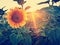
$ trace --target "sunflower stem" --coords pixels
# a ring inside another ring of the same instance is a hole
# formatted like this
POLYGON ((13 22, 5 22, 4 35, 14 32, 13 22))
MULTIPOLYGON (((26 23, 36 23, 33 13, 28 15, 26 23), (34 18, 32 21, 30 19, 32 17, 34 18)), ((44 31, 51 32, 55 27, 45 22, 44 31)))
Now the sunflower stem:
POLYGON ((23 4, 21 5, 22 7, 23 10, 23 4))

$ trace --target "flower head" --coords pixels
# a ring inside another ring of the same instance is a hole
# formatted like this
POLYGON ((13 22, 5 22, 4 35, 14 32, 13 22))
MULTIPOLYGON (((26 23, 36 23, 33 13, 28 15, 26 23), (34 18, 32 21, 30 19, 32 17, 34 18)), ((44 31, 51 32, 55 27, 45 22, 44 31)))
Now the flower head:
POLYGON ((26 22, 27 19, 25 10, 17 8, 16 6, 15 8, 10 10, 7 14, 7 20, 9 25, 13 28, 18 28, 23 26, 27 23, 26 22))

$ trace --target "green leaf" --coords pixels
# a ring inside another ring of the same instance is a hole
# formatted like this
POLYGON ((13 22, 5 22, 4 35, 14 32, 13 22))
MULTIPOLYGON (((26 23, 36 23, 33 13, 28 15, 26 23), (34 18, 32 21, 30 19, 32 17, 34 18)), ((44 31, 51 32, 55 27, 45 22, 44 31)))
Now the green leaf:
POLYGON ((10 40, 12 44, 12 45, 16 45, 23 39, 22 34, 14 34, 14 33, 10 35, 10 40))

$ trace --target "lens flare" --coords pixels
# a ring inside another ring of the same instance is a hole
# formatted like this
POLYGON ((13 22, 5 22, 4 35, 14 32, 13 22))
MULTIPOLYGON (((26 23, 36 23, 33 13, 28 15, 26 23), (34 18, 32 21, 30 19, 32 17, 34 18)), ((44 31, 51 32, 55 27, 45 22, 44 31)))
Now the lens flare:
POLYGON ((36 11, 36 12, 30 12, 28 13, 28 18, 29 19, 26 25, 26 27, 28 27, 28 29, 30 29, 31 30, 32 29, 32 30, 35 34, 39 35, 39 34, 42 31, 42 28, 45 28, 45 26, 48 22, 50 18, 50 15, 44 11, 36 11), (31 29, 30 28, 31 28, 31 29))

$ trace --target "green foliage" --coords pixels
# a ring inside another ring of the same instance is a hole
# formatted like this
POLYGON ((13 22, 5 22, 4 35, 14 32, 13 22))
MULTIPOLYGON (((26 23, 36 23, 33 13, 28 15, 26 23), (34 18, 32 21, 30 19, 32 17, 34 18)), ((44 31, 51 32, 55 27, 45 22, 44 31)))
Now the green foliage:
POLYGON ((13 33, 13 34, 10 35, 10 40, 12 44, 13 45, 17 45, 19 41, 21 41, 23 38, 21 34, 19 35, 13 33))
POLYGON ((30 36, 25 28, 20 28, 22 29, 17 29, 13 31, 15 32, 10 35, 10 40, 12 44, 12 45, 16 45, 20 43, 20 44, 27 45, 31 45, 31 36, 30 36))
POLYGON ((43 10, 47 11, 47 13, 49 13, 51 17, 47 25, 46 24, 46 28, 44 29, 46 36, 47 36, 53 40, 56 40, 60 38, 60 25, 59 27, 60 23, 60 18, 59 20, 60 16, 60 7, 54 6, 53 7, 49 7, 43 10))

